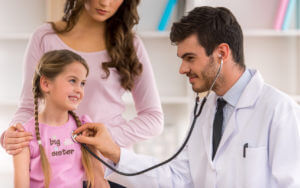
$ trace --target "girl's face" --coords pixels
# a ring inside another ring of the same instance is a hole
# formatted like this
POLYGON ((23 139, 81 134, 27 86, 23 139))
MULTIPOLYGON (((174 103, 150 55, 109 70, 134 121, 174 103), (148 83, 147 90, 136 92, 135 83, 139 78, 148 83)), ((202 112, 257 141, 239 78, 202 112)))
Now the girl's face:
POLYGON ((48 91, 46 92, 45 103, 47 107, 49 105, 55 108, 68 111, 77 109, 78 106, 82 99, 84 95, 84 86, 86 81, 87 71, 85 67, 81 63, 77 62, 73 62, 65 67, 63 72, 56 76, 54 80, 49 81, 48 86, 48 91))
POLYGON ((99 22, 104 22, 115 14, 123 2, 125 0, 86 0, 85 5, 85 9, 90 16, 95 20, 99 22))

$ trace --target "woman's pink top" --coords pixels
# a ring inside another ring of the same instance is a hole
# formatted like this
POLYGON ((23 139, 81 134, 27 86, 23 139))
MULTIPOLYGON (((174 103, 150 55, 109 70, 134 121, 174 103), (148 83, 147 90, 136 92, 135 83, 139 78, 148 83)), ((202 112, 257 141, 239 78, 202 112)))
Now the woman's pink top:
POLYGON ((87 61, 90 71, 85 88, 85 95, 83 100, 76 111, 78 115, 86 114, 91 118, 93 122, 97 122, 105 124, 112 135, 113 139, 122 147, 128 147, 137 142, 143 140, 148 139, 161 133, 163 129, 163 115, 158 92, 149 58, 144 46, 140 38, 136 36, 134 40, 134 44, 138 58, 143 66, 143 73, 134 81, 134 87, 131 92, 133 97, 135 106, 137 113, 136 117, 128 121, 123 118, 122 114, 125 110, 125 104, 121 97, 125 91, 120 85, 119 76, 115 68, 110 68, 110 76, 106 79, 101 77, 105 74, 101 67, 101 64, 110 60, 107 51, 91 52, 80 52, 72 49, 63 42, 53 30, 49 23, 45 23, 36 29, 32 36, 26 51, 24 67, 24 71, 23 86, 20 98, 20 103, 11 124, 24 123, 30 119, 33 115, 34 107, 32 89, 32 79, 36 65, 43 54, 48 51, 62 49, 67 49, 79 54, 87 61))

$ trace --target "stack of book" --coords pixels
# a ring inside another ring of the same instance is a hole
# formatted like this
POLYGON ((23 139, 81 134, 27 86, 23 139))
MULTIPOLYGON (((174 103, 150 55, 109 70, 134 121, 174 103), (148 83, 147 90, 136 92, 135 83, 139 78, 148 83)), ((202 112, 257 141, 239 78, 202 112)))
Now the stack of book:
POLYGON ((171 15, 177 2, 177 0, 168 0, 168 1, 165 8, 164 12, 161 18, 160 22, 158 26, 158 30, 160 31, 164 31, 166 28, 168 24, 171 17, 171 15))
POLYGON ((280 0, 274 25, 274 29, 277 30, 286 30, 290 28, 291 28, 292 23, 293 19, 293 13, 295 16, 295 27, 293 28, 300 29, 300 0, 280 0))

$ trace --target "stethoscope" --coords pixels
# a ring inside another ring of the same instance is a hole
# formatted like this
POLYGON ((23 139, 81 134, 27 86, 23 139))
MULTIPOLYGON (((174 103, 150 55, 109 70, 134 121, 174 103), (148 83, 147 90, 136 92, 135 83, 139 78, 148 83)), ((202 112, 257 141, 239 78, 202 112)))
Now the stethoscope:
MULTIPOLYGON (((79 143, 90 153, 90 154, 102 163, 108 168, 117 173, 118 174, 126 176, 134 176, 139 175, 146 172, 161 166, 171 161, 179 155, 182 151, 186 145, 189 140, 194 128, 197 119, 201 114, 203 107, 206 102, 208 97, 220 74, 223 64, 223 60, 221 56, 220 57, 220 65, 218 69, 217 73, 213 82, 205 97, 203 98, 199 109, 198 110, 199 98, 198 93, 195 100, 194 115, 194 116, 189 132, 188 130, 188 134, 183 143, 176 153, 173 156, 166 160, 162 162, 150 167, 140 171, 133 173, 128 173, 122 172, 117 170, 102 159, 100 158, 88 148, 86 144, 79 143)), ((73 135, 72 138, 75 142, 77 142, 75 139, 77 135, 73 135)))

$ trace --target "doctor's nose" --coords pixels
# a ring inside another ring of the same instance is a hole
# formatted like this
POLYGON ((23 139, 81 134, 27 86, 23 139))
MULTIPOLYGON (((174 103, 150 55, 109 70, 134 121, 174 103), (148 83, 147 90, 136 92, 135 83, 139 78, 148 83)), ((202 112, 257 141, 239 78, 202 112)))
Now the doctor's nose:
POLYGON ((183 60, 182 62, 179 69, 179 73, 182 74, 186 74, 190 72, 190 68, 187 63, 186 64, 183 60))

